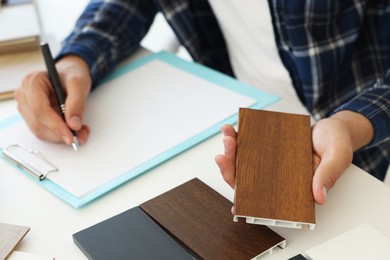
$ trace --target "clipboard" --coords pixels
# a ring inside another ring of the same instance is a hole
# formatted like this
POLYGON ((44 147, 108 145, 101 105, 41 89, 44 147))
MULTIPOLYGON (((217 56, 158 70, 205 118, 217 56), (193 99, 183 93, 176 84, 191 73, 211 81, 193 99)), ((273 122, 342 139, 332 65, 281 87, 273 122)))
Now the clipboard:
POLYGON ((37 151, 23 146, 18 144, 14 144, 5 148, 2 152, 5 158, 33 176, 39 180, 44 180, 49 173, 58 171, 58 168, 44 157, 41 153, 37 151))
MULTIPOLYGON (((22 143, 12 143, 13 146, 11 150, 16 149, 20 151, 21 147, 26 146, 22 153, 31 155, 32 150, 37 150, 36 155, 39 153, 43 156, 33 156, 42 163, 42 157, 47 158, 45 171, 35 174, 31 174, 31 169, 25 165, 20 165, 26 163, 26 159, 16 161, 5 156, 4 151, 9 153, 9 147, 4 146, 4 142, 0 144, 2 150, 1 157, 8 162, 10 162, 33 181, 40 185, 58 197, 74 207, 78 208, 84 206, 119 186, 157 166, 167 160, 218 133, 222 124, 233 124, 237 123, 237 118, 238 106, 233 114, 220 120, 210 122, 208 126, 203 129, 199 132, 181 141, 176 143, 168 149, 133 167, 125 169, 119 175, 87 193, 81 196, 76 196, 62 185, 58 185, 53 179, 64 168, 59 165, 48 157, 52 155, 43 149, 39 149, 35 147, 30 147, 22 143), (41 179, 36 177, 41 175, 41 179), (59 168, 57 171, 53 169, 59 168)), ((267 93, 238 81, 230 77, 199 64, 183 60, 172 54, 165 52, 160 52, 143 57, 124 66, 114 71, 101 82, 101 85, 108 84, 118 80, 122 77, 141 70, 157 62, 163 64, 168 65, 176 72, 185 73, 193 77, 199 78, 204 82, 208 82, 214 84, 225 91, 254 100, 250 107, 260 109, 276 101, 280 98, 267 93)), ((0 134, 16 124, 23 123, 22 119, 20 115, 14 115, 0 123, 0 134)), ((99 91, 99 87, 90 95, 89 100, 94 100, 94 92, 99 91)), ((69 149, 69 147, 59 144, 57 149, 69 149)), ((34 139, 34 142, 42 142, 42 145, 50 145, 45 142, 34 139)), ((93 143, 92 136, 87 144, 93 143)), ((107 86, 101 89, 106 89, 111 87, 107 86)), ((112 134, 109 130, 106 135, 112 134)))

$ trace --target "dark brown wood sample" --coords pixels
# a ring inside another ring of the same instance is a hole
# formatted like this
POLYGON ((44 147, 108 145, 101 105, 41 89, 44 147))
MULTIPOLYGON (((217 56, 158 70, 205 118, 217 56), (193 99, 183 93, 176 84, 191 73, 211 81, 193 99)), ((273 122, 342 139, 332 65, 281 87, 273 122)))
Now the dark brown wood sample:
POLYGON ((277 246, 285 247, 286 242, 283 238, 266 226, 257 226, 249 225, 242 221, 238 222, 233 222, 231 212, 232 203, 228 200, 198 179, 193 179, 163 194, 140 205, 143 210, 169 233, 179 241, 197 258, 202 259, 251 259, 263 253, 265 254, 272 253, 273 248, 277 246))
POLYGON ((312 184, 313 172, 310 117, 305 115, 292 114, 268 111, 240 108, 237 141, 236 169, 235 208, 235 221, 240 217, 245 217, 248 223, 263 224, 296 228, 301 228, 303 224, 307 224, 311 230, 315 227, 315 203, 312 191, 312 184))

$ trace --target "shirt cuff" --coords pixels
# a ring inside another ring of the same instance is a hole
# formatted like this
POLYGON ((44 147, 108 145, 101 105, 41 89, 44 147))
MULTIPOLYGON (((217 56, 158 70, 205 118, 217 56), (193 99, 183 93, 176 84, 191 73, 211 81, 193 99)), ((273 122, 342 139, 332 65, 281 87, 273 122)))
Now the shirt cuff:
POLYGON ((95 86, 111 69, 114 65, 109 63, 111 63, 109 58, 104 58, 109 54, 102 51, 103 50, 108 50, 112 48, 112 44, 96 35, 77 35, 77 37, 70 35, 64 42, 62 47, 55 59, 57 61, 63 57, 67 55, 76 55, 82 58, 87 64, 90 70, 92 82, 92 85, 95 86))
POLYGON ((373 126, 374 130, 374 136, 372 140, 365 148, 369 148, 380 144, 386 142, 390 142, 390 75, 387 75, 383 81, 383 79, 379 80, 371 87, 367 88, 361 93, 353 99, 334 110, 332 114, 336 113, 340 111, 347 110, 359 113, 365 116, 370 121, 373 126))

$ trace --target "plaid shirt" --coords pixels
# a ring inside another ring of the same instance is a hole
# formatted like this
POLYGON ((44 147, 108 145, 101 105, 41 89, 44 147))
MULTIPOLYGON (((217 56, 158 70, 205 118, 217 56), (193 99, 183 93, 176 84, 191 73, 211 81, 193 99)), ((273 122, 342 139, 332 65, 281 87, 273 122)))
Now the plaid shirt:
MULTIPOLYGON (((370 144, 354 154, 354 163, 383 181, 390 159, 390 0, 327 0, 321 1, 299 0, 293 1, 269 0, 276 41, 280 56, 292 79, 293 84, 300 99, 317 120, 342 110, 351 110, 365 115, 374 126, 374 138, 370 144)), ((212 68, 233 76, 225 42, 215 17, 207 0, 106 0, 92 0, 84 11, 71 34, 65 39, 63 47, 57 59, 67 54, 76 54, 85 59, 90 68, 94 86, 103 77, 114 68, 117 63, 138 49, 140 42, 150 27, 157 12, 162 12, 183 46, 188 50, 194 60, 212 68)))

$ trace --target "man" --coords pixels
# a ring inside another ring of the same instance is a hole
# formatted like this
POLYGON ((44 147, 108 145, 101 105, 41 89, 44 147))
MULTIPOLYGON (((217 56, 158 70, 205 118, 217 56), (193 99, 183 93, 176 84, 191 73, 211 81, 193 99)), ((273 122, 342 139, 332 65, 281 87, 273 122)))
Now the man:
MULTIPOLYGON (((383 181, 389 163, 390 137, 390 75, 385 76, 390 67, 390 4, 389 0, 359 1, 345 0, 309 1, 300 0, 294 1, 268 0, 276 43, 280 57, 290 76, 295 90, 300 100, 318 121, 312 128, 314 165, 313 192, 316 203, 324 204, 327 192, 352 161, 383 181)), ((69 127, 78 132, 80 143, 88 141, 89 128, 82 123, 85 100, 91 90, 103 76, 110 72, 121 59, 133 53, 148 30, 157 12, 162 12, 183 46, 188 50, 194 60, 244 81, 258 78, 259 68, 256 61, 256 11, 263 7, 260 0, 249 0, 244 3, 237 0, 193 0, 127 0, 91 1, 77 23, 72 33, 65 41, 57 60, 57 66, 67 93, 66 106, 66 125, 53 108, 54 98, 46 72, 36 72, 26 76, 16 94, 19 109, 31 130, 41 139, 69 144, 73 141, 69 127)), ((223 126, 225 154, 218 155, 215 159, 226 182, 233 186, 235 173, 236 134, 232 126, 223 126)))

